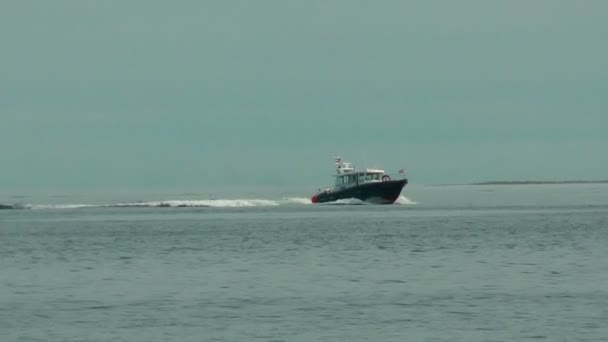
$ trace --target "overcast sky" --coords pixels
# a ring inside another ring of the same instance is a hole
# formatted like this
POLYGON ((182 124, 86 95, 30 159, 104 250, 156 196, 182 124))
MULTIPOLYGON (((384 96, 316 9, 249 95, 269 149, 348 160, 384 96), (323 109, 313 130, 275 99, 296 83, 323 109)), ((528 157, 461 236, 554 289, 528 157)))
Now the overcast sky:
POLYGON ((380 166, 392 171, 404 167, 413 183, 452 183, 512 179, 608 179, 608 20, 608 1, 511 0, 419 1, 315 0, 299 1, 87 1, 5 1, 0 2, 0 189, 116 187, 179 187, 233 184, 329 184, 336 153, 360 166, 380 166))

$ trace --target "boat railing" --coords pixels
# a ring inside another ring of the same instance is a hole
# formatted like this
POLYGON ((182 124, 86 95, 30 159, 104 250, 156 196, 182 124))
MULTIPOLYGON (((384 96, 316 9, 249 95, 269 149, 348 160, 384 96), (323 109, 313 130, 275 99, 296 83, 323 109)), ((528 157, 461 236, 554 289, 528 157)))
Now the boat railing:
POLYGON ((391 180, 402 180, 407 178, 405 172, 399 172, 395 173, 385 173, 385 175, 389 176, 391 180))
POLYGON ((388 180, 402 180, 407 178, 405 173, 401 173, 397 172, 398 173, 385 173, 381 175, 379 179, 363 180, 358 181, 361 183, 374 182, 380 182, 388 180))

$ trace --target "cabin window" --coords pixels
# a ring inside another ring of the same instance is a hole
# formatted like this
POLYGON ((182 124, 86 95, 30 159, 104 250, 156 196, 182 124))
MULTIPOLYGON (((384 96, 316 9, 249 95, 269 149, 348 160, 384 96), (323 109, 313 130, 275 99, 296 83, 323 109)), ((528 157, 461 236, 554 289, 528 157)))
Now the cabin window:
POLYGON ((356 181, 356 175, 346 175, 341 177, 342 179, 341 183, 344 184, 348 184, 357 182, 356 181))

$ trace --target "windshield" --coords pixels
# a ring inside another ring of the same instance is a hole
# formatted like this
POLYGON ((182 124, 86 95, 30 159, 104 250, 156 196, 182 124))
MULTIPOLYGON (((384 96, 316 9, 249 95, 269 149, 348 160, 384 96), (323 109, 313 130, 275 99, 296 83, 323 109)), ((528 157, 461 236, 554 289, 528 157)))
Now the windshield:
POLYGON ((380 180, 380 173, 369 173, 365 175, 365 181, 380 180))

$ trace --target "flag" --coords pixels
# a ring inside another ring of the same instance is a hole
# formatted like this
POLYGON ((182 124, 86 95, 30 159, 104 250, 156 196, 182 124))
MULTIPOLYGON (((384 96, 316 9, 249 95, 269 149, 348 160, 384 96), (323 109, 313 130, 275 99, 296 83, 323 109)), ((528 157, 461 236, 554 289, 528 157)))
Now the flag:
POLYGON ((341 158, 340 157, 336 157, 335 160, 336 165, 339 165, 341 161, 341 158))
POLYGON ((405 173, 405 170, 404 169, 400 169, 398 172, 401 174, 405 173))

